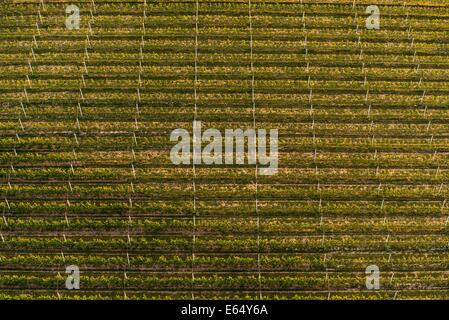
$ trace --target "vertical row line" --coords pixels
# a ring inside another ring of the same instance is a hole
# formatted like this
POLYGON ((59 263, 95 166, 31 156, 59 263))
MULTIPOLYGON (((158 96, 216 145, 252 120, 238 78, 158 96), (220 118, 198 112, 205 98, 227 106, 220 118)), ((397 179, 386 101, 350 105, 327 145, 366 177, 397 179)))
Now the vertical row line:
POLYGON ((133 196, 135 193, 135 187, 137 175, 135 166, 136 164, 136 156, 134 148, 138 146, 136 133, 139 129, 138 120, 140 113, 139 106, 141 102, 141 98, 140 89, 142 84, 143 60, 143 53, 145 29, 146 5, 146 0, 144 0, 143 3, 142 22, 139 49, 139 65, 137 77, 136 96, 134 112, 134 121, 131 142, 131 171, 130 186, 128 198, 128 206, 129 208, 128 213, 127 234, 126 259, 123 277, 123 291, 124 299, 128 298, 126 294, 126 287, 128 278, 127 271, 130 267, 130 258, 129 253, 131 245, 131 236, 130 234, 132 226, 133 200, 133 196))
MULTIPOLYGON (((257 138, 256 117, 255 91, 255 77, 254 73, 253 52, 253 41, 252 18, 252 11, 251 0, 248 0, 248 15, 249 19, 250 53, 250 61, 251 83, 251 97, 252 105, 253 127, 257 138)), ((258 283, 259 299, 262 299, 261 280, 261 274, 260 251, 260 217, 258 209, 258 164, 256 158, 255 171, 255 208, 257 223, 257 257, 258 279, 258 283)), ((253 151, 256 152, 256 150, 253 151)))
MULTIPOLYGON (((198 76, 198 36, 199 32, 198 28, 199 10, 199 2, 200 1, 196 0, 195 5, 195 39, 194 62, 194 104, 193 137, 193 145, 195 145, 195 140, 202 137, 197 137, 195 133, 195 125, 197 118, 197 106, 198 98, 197 94, 198 76)), ((196 217, 197 213, 196 200, 196 178, 195 153, 192 160, 193 178, 193 211, 192 220, 193 224, 192 229, 192 251, 191 274, 191 297, 193 301, 195 298, 194 290, 195 278, 194 270, 195 264, 195 256, 196 234, 196 217)))
MULTIPOLYGON (((13 147, 13 153, 10 159, 10 171, 8 175, 8 188, 12 190, 11 179, 11 175, 15 173, 14 165, 14 161, 17 156, 17 151, 16 147, 20 142, 19 129, 16 128, 15 133, 15 139, 13 147)), ((32 88, 31 81, 29 77, 29 72, 33 73, 32 62, 36 62, 36 58, 34 50, 34 47, 38 48, 38 44, 36 38, 36 33, 34 33, 32 37, 32 42, 31 46, 30 51, 32 55, 32 60, 28 59, 28 64, 29 70, 27 70, 26 78, 29 88, 32 88)), ((40 35, 39 21, 43 20, 40 13, 40 5, 44 10, 44 4, 42 0, 37 9, 36 20, 36 30, 38 35, 40 35)), ((20 103, 22 110, 18 114, 18 120, 21 131, 24 131, 24 127, 21 118, 22 111, 26 117, 26 112, 22 99, 20 103)), ((30 102, 29 98, 28 93, 26 89, 26 85, 24 85, 24 97, 26 102, 30 102)), ((7 197, 8 192, 6 192, 5 199, 9 214, 10 214, 11 207, 7 197)), ((6 217, 3 215, 4 222, 6 226, 8 225, 6 217)), ((27 280, 27 286, 30 286, 28 279, 27 280)), ((56 287, 58 288, 59 284, 57 282, 56 287)), ((4 241, 3 234, 2 236, 2 241, 4 241)), ((27 272, 31 272, 28 269, 27 272)))
MULTIPOLYGON (((68 227, 68 222, 67 213, 69 209, 70 205, 69 196, 69 191, 72 190, 70 181, 70 177, 73 172, 73 165, 71 160, 71 169, 67 175, 68 179, 68 183, 66 195, 66 204, 64 212, 64 218, 68 227)), ((33 41, 31 49, 32 61, 28 61, 29 72, 33 73, 32 62, 36 62, 36 55, 33 46, 35 46, 37 50, 38 45, 35 33, 33 36, 33 41)), ((65 230, 65 226, 62 224, 62 231, 60 236, 62 236, 61 247, 61 257, 62 267, 65 271, 65 262, 64 247, 66 240, 65 230)), ((41 35, 40 31, 39 22, 43 23, 40 9, 42 5, 42 10, 45 10, 44 0, 41 0, 38 7, 36 22, 36 30, 38 35, 41 35)), ((61 277, 60 271, 57 271, 56 284, 56 293, 59 300, 61 296, 59 291, 60 287, 59 281, 61 277)), ((31 89, 32 87, 28 72, 26 76, 29 88, 31 89)), ((24 91, 26 102, 30 102, 25 86, 24 91)), ((22 109, 26 116, 26 112, 22 102, 21 103, 22 109)), ((19 120, 22 130, 24 129, 22 123, 19 118, 19 120)), ((20 141, 18 134, 17 136, 18 141, 20 141)), ((74 136, 74 141, 76 141, 76 136, 74 136)))

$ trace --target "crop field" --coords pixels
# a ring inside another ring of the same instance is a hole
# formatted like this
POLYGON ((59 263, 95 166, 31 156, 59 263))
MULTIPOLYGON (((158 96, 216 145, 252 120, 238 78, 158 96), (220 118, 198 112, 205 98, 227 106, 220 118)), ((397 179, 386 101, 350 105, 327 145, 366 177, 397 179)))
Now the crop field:
POLYGON ((0 0, 0 299, 449 299, 449 4, 442 0, 105 0, 0 0), (192 132, 193 121, 201 121, 202 129, 215 128, 223 133, 228 128, 278 129, 278 165, 275 175, 262 175, 258 164, 174 164, 169 154, 175 143, 169 138, 176 128, 192 132), (368 28, 371 4, 379 7, 380 28, 368 28), (65 11, 70 4, 79 8, 79 27, 71 28, 74 13, 65 11), (378 269, 378 287, 369 287, 370 266, 378 269), (79 268, 79 286, 67 286, 76 282, 67 269, 79 268))

